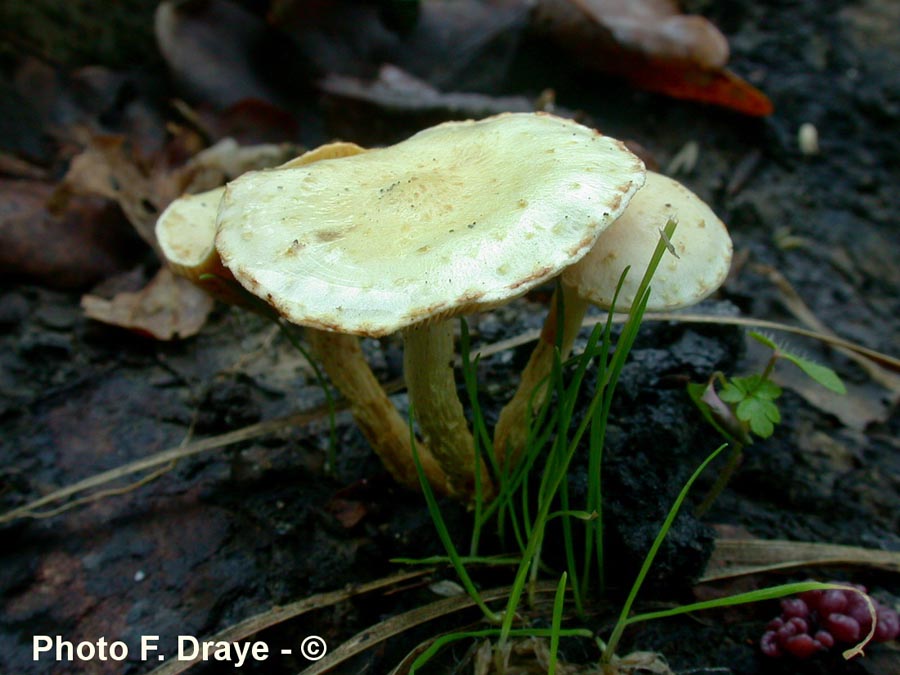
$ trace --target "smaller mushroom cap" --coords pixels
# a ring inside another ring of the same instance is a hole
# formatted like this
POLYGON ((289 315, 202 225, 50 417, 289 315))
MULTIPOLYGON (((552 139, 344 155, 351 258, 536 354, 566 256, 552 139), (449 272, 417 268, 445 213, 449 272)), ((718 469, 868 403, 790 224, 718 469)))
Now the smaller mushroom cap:
POLYGON ((583 258, 563 273, 563 282, 574 289, 583 298, 602 307, 610 307, 620 277, 626 266, 631 266, 617 301, 617 309, 624 310, 631 306, 664 226, 670 217, 678 223, 671 244, 677 256, 665 254, 652 280, 648 309, 657 311, 681 308, 697 303, 715 291, 724 281, 729 271, 732 254, 732 243, 726 228, 706 203, 677 181, 657 173, 647 172, 645 184, 634 196, 621 216, 601 234, 592 250, 583 258))
POLYGON ((548 114, 504 114, 478 121, 450 122, 427 129, 396 145, 348 157, 245 174, 228 185, 219 213, 216 245, 224 263, 245 288, 269 302, 294 323, 330 330, 378 337, 418 323, 497 306, 556 275, 591 249, 599 233, 620 214, 643 180, 644 165, 619 142, 576 123, 548 114))
POLYGON ((158 242, 166 261, 175 273, 196 282, 205 274, 216 274, 222 267, 214 246, 215 236, 215 220, 221 199, 225 190, 224 186, 200 193, 185 195, 173 201, 158 218, 155 229, 158 242))
MULTIPOLYGON (((220 204, 225 191, 225 185, 202 193, 184 195, 175 200, 165 209, 156 222, 155 231, 165 261, 175 273, 201 286, 218 299, 231 304, 246 305, 246 299, 239 287, 230 287, 234 277, 222 264, 218 252, 215 248, 216 219, 220 204)), ((305 166, 320 160, 346 157, 366 151, 355 143, 335 142, 320 146, 286 162, 278 168, 305 166)))

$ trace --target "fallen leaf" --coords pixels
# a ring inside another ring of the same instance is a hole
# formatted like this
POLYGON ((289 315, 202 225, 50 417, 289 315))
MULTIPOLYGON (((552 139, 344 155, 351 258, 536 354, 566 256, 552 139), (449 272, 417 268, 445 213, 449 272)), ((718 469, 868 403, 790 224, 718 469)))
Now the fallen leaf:
POLYGON ((211 0, 207 2, 180 2, 169 0, 160 3, 156 9, 154 30, 160 51, 177 83, 188 98, 205 102, 219 108, 224 108, 249 98, 277 103, 278 95, 263 80, 254 65, 253 50, 265 42, 266 22, 234 3, 223 0, 211 0))
POLYGON ((72 194, 103 196, 117 203, 143 240, 158 252, 158 248, 153 230, 156 218, 163 206, 177 196, 156 190, 146 168, 139 165, 126 150, 125 138, 121 136, 93 136, 90 141, 89 147, 73 159, 61 186, 58 199, 64 202, 72 194))
POLYGON ((614 41, 620 47, 665 60, 682 60, 709 68, 721 68, 727 63, 729 55, 727 40, 717 28, 702 16, 681 15, 677 2, 670 0, 566 0, 589 17, 609 30, 614 41))
POLYGON ((0 174, 8 176, 12 178, 19 178, 39 180, 45 180, 49 178, 49 173, 46 169, 4 152, 0 152, 0 174))
POLYGON ((727 42, 719 30, 703 17, 681 15, 675 2, 664 0, 539 0, 535 8, 533 24, 536 31, 549 37, 586 67, 626 78, 634 86, 674 97, 721 105, 749 115, 764 116, 772 113, 772 104, 763 93, 725 68, 729 54, 727 42))
POLYGON ((480 117, 502 112, 530 112, 535 110, 534 102, 524 97, 495 97, 476 93, 442 92, 428 83, 393 65, 385 64, 380 67, 376 79, 365 81, 354 77, 330 74, 319 82, 319 89, 331 95, 369 103, 385 109, 404 112, 431 112, 442 111, 452 115, 480 117))
POLYGON ((83 289, 114 273, 132 265, 145 250, 117 208, 105 200, 95 197, 74 197, 62 208, 50 209, 56 186, 42 181, 0 179, 0 276, 5 279, 14 279, 62 289, 83 289))
POLYGON ((119 293, 110 300, 87 294, 82 299, 82 307, 88 317, 104 323, 125 328, 159 340, 170 340, 190 337, 200 331, 215 303, 209 295, 183 278, 177 277, 164 267, 143 290, 135 293, 127 292, 119 293))
POLYGON ((249 170, 274 166, 297 154, 297 147, 288 144, 240 147, 233 139, 226 139, 197 153, 181 167, 170 167, 164 155, 144 160, 131 152, 125 138, 120 136, 93 136, 85 150, 73 158, 59 193, 59 198, 63 203, 72 194, 101 196, 114 201, 119 205, 140 236, 159 254, 154 229, 157 217, 170 202, 185 192, 199 192, 216 187, 249 170))
POLYGON ((186 103, 179 101, 175 102, 176 108, 210 139, 218 140, 231 138, 243 146, 264 143, 281 143, 299 137, 300 125, 294 115, 275 105, 258 99, 244 99, 220 111, 202 102, 195 110, 189 107, 186 103))
POLYGON ((781 386, 792 390, 806 400, 811 405, 823 412, 833 415, 846 427, 863 432, 872 424, 885 422, 890 419, 897 399, 897 390, 886 396, 884 390, 867 382, 860 384, 846 383, 846 394, 838 395, 829 391, 811 379, 798 369, 790 366, 786 366, 773 374, 773 379, 781 386))
POLYGON ((364 504, 358 501, 339 498, 333 498, 326 506, 327 511, 333 515, 341 524, 345 529, 351 529, 365 518, 367 514, 367 510, 364 504))

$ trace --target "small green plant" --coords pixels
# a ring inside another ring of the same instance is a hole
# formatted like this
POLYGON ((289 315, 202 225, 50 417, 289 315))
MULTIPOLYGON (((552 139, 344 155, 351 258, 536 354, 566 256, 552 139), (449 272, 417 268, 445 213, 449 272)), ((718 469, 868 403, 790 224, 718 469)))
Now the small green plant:
POLYGON ((793 353, 770 338, 758 332, 749 332, 750 337, 771 350, 771 355, 761 372, 748 375, 727 377, 721 372, 714 373, 706 383, 688 383, 688 394, 705 419, 732 444, 727 463, 705 499, 697 509, 698 514, 705 513, 727 484, 742 461, 744 448, 752 443, 754 438, 768 439, 783 418, 777 402, 782 393, 782 388, 771 379, 778 361, 787 361, 793 364, 818 384, 838 394, 847 392, 836 372, 827 367, 793 353))

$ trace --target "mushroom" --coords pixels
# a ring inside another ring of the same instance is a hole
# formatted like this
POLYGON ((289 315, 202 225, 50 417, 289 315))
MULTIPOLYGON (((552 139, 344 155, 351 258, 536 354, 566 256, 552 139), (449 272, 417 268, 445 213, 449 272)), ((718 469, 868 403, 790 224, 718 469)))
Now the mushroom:
MULTIPOLYGON (((634 196, 620 217, 600 235, 590 252, 563 272, 557 291, 563 294, 562 334, 559 340, 561 356, 564 360, 571 350, 589 304, 610 308, 621 276, 626 267, 630 267, 616 301, 616 310, 630 310, 664 225, 671 218, 677 222, 677 230, 669 243, 672 255, 662 261, 653 277, 647 309, 653 311, 673 310, 698 303, 717 289, 725 280, 731 264, 732 243, 725 226, 702 200, 680 183, 663 175, 648 171, 644 185, 634 196)), ((558 323, 557 314, 558 298, 554 296, 538 343, 522 373, 519 388, 501 412, 495 431, 494 444, 497 457, 514 466, 525 442, 529 405, 538 408, 543 403, 546 389, 534 396, 536 388, 543 387, 552 367, 558 323)))
POLYGON ((405 341, 404 368, 410 399, 427 445, 458 495, 471 496, 478 465, 486 492, 490 491, 488 474, 475 456, 473 439, 457 395, 452 365, 453 331, 449 318, 498 306, 554 276, 588 252, 602 229, 617 217, 643 181, 644 165, 620 143, 574 122, 543 113, 506 113, 478 121, 449 122, 424 130, 399 144, 332 161, 246 174, 229 184, 219 211, 216 245, 225 265, 246 289, 269 302, 289 321, 328 331, 378 337, 401 331, 405 341))
MULTIPOLYGON (((305 336, 316 361, 321 364, 334 385, 349 403, 354 419, 393 477, 402 484, 414 488, 419 487, 419 478, 412 459, 409 427, 390 400, 369 366, 355 336, 306 328, 305 336)), ((223 266, 215 246, 216 218, 225 186, 201 193, 183 196, 171 203, 156 222, 156 234, 167 263, 176 273, 193 281, 224 302, 244 306, 256 311, 269 307, 252 296, 254 302, 248 302, 248 294, 235 281, 229 270, 223 266)), ((306 166, 320 160, 340 158, 364 152, 363 148, 352 143, 337 142, 321 146, 283 164, 280 168, 306 166)), ((427 449, 423 446, 419 451, 423 468, 431 484, 441 493, 447 493, 446 479, 427 449)))

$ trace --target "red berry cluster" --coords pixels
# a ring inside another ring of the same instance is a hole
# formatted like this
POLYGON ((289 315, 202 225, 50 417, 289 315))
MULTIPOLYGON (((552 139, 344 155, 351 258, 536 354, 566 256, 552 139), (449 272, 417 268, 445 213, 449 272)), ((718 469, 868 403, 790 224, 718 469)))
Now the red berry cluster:
MULTIPOLYGON (((786 654, 802 659, 809 658, 817 652, 829 650, 837 643, 852 645, 865 638, 872 626, 872 619, 868 605, 862 594, 849 590, 830 589, 809 591, 795 598, 781 600, 782 614, 770 622, 760 641, 760 647, 763 653, 772 657, 779 657, 786 654)), ((896 611, 880 604, 872 597, 876 615, 874 642, 882 642, 894 639, 900 634, 900 617, 896 611)), ((865 594, 865 586, 851 585, 865 594)))

